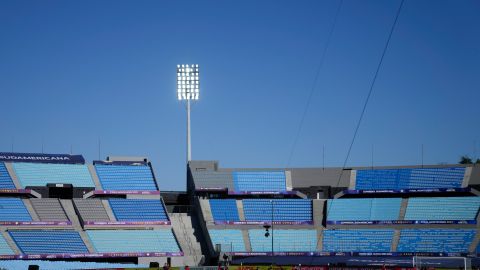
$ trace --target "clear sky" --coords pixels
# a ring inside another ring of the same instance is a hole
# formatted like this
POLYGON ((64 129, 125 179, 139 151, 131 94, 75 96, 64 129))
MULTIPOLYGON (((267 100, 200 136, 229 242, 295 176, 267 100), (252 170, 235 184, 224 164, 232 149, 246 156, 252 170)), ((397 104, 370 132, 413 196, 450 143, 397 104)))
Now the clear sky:
MULTIPOLYGON (((152 160, 162 190, 181 190, 185 188, 186 130, 186 107, 176 99, 176 64, 191 63, 200 64, 201 93, 199 102, 192 107, 192 159, 219 160, 222 167, 285 167, 289 156, 339 0, 289 1, 24 1, 2 0, 0 4, 0 103, 3 114, 1 118, 0 151, 10 151, 12 147, 18 152, 41 152, 43 140, 45 153, 70 153, 83 154, 89 162, 99 158, 98 141, 100 137, 102 159, 109 155, 132 155, 147 156, 152 160)), ((480 155, 480 1, 423 1, 406 0, 374 89, 348 165, 371 165, 372 144, 374 151, 374 165, 420 164, 423 143, 425 164, 456 163, 462 154, 480 155)), ((368 1, 344 0, 326 57, 290 165, 296 167, 341 166, 400 1, 387 0, 368 1), (321 156, 325 146, 325 161, 321 156)))

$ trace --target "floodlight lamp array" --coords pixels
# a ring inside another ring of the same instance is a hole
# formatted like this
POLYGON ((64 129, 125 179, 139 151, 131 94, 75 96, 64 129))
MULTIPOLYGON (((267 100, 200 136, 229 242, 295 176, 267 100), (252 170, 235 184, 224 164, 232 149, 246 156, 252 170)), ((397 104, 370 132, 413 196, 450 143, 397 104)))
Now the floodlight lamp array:
POLYGON ((186 64, 177 65, 177 92, 178 100, 198 100, 199 96, 199 69, 198 64, 194 64, 190 65, 186 64))

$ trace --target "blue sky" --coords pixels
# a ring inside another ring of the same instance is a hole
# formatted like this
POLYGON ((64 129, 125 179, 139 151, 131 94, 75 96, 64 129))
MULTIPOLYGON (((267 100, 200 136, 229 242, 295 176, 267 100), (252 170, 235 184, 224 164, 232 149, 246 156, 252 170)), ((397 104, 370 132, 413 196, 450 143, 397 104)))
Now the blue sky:
MULTIPOLYGON (((73 153, 82 154, 90 161, 98 158, 98 140, 101 140, 101 158, 111 155, 138 155, 151 157, 162 190, 181 190, 185 188, 185 106, 176 100, 176 64, 199 63, 201 70, 201 95, 192 112, 193 159, 218 160, 223 167, 282 167, 287 165, 289 155, 339 1, 50 1, 0 1, 0 66, 1 116, 0 151, 11 151, 12 140, 17 152, 41 152, 43 139, 45 153, 73 153)), ((420 1, 406 0, 394 33, 349 161, 348 165, 370 165, 372 144, 374 149, 374 165, 420 164, 423 143, 425 164, 454 163, 464 154, 480 154, 480 3, 476 1, 420 1)), ((400 1, 367 1, 345 0, 342 7, 290 166, 305 167, 342 165, 356 124, 400 1), (322 147, 327 155, 322 161, 322 147)))

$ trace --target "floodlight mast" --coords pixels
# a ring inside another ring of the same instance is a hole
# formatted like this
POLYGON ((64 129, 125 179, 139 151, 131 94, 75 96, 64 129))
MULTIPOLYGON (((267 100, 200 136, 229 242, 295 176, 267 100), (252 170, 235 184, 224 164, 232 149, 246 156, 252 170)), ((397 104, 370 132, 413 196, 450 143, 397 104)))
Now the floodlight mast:
POLYGON ((177 91, 178 101, 186 100, 187 104, 187 161, 191 161, 191 119, 190 115, 191 107, 191 100, 198 100, 199 96, 199 69, 198 64, 194 64, 190 65, 186 64, 177 65, 177 91))

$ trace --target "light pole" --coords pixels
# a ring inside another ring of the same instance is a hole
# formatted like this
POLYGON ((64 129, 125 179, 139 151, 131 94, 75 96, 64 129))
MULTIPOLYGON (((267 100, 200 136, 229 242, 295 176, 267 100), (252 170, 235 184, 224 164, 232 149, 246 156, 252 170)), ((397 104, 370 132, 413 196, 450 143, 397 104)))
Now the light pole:
POLYGON ((273 200, 270 200, 270 202, 272 205, 272 270, 273 270, 273 262, 274 264, 273 255, 273 200))
POLYGON ((187 104, 187 162, 191 160, 191 133, 190 122, 191 100, 198 100, 199 96, 199 69, 198 64, 194 64, 190 65, 186 64, 177 65, 177 96, 179 101, 186 100, 187 104))
POLYGON ((271 206, 271 254, 272 266, 272 270, 273 270, 274 260, 274 201, 272 200, 270 200, 271 206))

